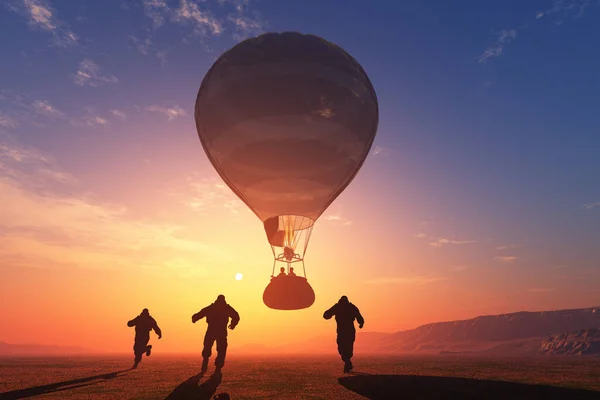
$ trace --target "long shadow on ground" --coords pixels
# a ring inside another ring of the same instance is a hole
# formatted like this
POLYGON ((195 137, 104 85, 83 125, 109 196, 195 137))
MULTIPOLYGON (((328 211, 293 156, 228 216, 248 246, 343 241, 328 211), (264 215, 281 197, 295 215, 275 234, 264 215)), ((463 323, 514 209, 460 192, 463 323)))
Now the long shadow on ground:
MULTIPOLYGON (((222 378, 222 374, 215 374, 198 386, 199 381, 203 376, 203 374, 198 374, 189 378, 176 387, 164 400, 211 400, 216 391, 218 386, 221 382, 222 378)), ((225 393, 222 393, 215 396, 215 399, 219 399, 226 400, 230 399, 229 395, 225 393)))
POLYGON ((401 375, 371 375, 358 373, 354 375, 337 379, 339 383, 346 388, 370 399, 401 399, 405 400, 414 399, 422 400, 459 399, 507 399, 516 400, 525 399, 529 400, 536 399, 552 400, 557 399, 600 399, 600 392, 579 389, 518 383, 514 382, 483 380, 449 377, 401 375))
POLYGON ((110 373, 77 379, 73 380, 54 383, 46 385, 33 387, 0 393, 0 400, 7 400, 20 399, 55 392, 74 389, 99 383, 102 381, 115 378, 128 370, 123 370, 110 373))

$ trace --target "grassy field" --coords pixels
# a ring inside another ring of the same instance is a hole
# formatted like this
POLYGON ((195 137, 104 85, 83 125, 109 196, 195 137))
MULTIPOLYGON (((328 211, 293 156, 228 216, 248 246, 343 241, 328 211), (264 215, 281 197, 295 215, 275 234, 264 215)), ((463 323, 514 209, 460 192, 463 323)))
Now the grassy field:
POLYGON ((355 357, 355 374, 342 374, 342 362, 336 357, 233 357, 229 358, 221 376, 212 376, 213 365, 205 376, 199 376, 200 356, 153 355, 142 362, 137 370, 130 370, 131 356, 26 358, 0 358, 0 399, 14 399, 34 397, 44 399, 211 399, 215 395, 226 393, 233 399, 472 399, 576 399, 580 398, 600 399, 600 359, 566 358, 507 359, 469 358, 462 356, 408 357, 355 357))

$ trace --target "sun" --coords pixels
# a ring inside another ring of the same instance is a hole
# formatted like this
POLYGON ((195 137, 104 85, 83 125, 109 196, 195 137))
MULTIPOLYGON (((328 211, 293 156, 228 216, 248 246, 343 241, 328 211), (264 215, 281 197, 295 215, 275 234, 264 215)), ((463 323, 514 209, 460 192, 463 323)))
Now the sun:
POLYGON ((242 280, 243 276, 243 274, 242 273, 238 273, 235 275, 235 279, 239 281, 242 280))

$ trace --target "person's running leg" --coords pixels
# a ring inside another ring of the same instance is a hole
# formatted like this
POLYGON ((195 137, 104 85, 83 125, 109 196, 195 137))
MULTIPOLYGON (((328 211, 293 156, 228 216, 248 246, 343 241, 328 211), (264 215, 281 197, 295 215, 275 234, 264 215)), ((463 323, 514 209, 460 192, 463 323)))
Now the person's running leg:
POLYGON ((212 347, 215 340, 215 339, 212 335, 207 332, 204 338, 202 355, 203 359, 202 368, 202 372, 206 372, 208 367, 208 363, 209 359, 212 354, 212 347))
POLYGON ((217 338, 217 356, 215 361, 216 371, 220 373, 220 371, 224 365, 227 349, 228 345, 227 338, 225 335, 225 337, 221 337, 217 338))

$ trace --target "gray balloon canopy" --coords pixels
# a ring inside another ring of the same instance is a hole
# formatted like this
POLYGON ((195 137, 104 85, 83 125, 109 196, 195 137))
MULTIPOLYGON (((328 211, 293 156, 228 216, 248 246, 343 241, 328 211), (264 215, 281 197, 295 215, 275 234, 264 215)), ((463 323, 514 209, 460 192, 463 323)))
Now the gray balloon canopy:
MULTIPOLYGON (((196 126, 203 147, 211 163, 228 186, 263 222, 287 215, 304 217, 301 229, 310 227, 354 178, 370 151, 378 127, 378 102, 373 86, 360 64, 341 48, 319 37, 292 32, 269 33, 243 41, 222 55, 214 64, 204 78, 197 96, 195 111, 196 126)), ((278 225, 266 222, 265 227, 278 225)))

